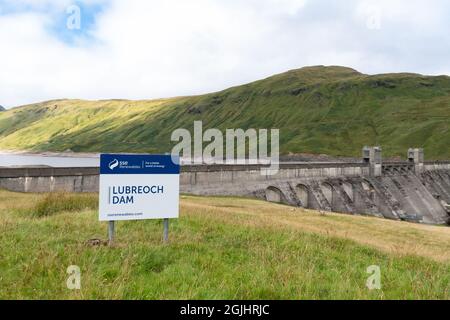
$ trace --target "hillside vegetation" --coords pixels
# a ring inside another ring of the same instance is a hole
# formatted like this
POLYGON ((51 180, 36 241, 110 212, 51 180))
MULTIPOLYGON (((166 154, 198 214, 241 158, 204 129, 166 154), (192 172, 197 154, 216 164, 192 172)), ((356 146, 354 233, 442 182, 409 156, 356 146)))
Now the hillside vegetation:
POLYGON ((192 129, 194 120, 202 120, 205 129, 213 127, 223 130, 227 128, 280 128, 281 153, 302 153, 327 154, 337 156, 359 156, 363 145, 383 145, 385 155, 405 157, 406 150, 411 146, 424 147, 427 159, 437 159, 450 158, 450 79, 447 75, 434 77, 403 73, 399 74, 366 75, 349 68, 317 66, 294 70, 262 80, 207 95, 143 101, 112 100, 104 101, 58 100, 20 107, 0 113, 0 149, 23 149, 39 151, 63 151, 69 149, 76 151, 109 152, 169 152, 173 145, 170 141, 171 132, 178 128, 192 129))
POLYGON ((142 221, 118 222, 116 228, 116 241, 113 247, 104 246, 107 224, 99 222, 95 203, 98 195, 67 194, 60 196, 0 192, 0 299, 450 299, 450 228, 429 226, 372 218, 328 213, 324 214, 250 199, 182 196, 180 218, 170 222, 170 245, 162 245, 162 221, 142 221), (70 265, 79 266, 81 273, 81 290, 70 290, 65 286, 69 275, 65 272, 70 265), (366 286, 368 266, 379 266, 381 273, 381 290, 369 290, 366 286))

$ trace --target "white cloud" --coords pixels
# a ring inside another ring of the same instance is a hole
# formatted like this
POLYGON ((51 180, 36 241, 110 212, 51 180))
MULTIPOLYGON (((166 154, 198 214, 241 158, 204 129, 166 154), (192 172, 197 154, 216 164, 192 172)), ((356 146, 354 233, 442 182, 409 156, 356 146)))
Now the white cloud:
POLYGON ((450 63, 447 57, 450 47, 448 31, 450 23, 446 17, 450 5, 445 1, 391 0, 372 1, 280 0, 194 0, 190 1, 178 0, 95 0, 108 5, 97 15, 94 27, 87 31, 90 36, 71 43, 63 42, 49 27, 66 12, 64 8, 73 2, 66 0, 32 0, 0 1, 0 5, 16 6, 17 11, 0 15, 0 104, 10 106, 55 98, 122 98, 139 99, 203 93, 236 85, 290 69, 313 64, 346 65, 367 73, 401 71, 407 71, 434 74, 450 72, 450 63), (380 28, 368 28, 368 20, 374 12, 380 13, 380 28), (20 10, 25 4, 29 8, 20 10))

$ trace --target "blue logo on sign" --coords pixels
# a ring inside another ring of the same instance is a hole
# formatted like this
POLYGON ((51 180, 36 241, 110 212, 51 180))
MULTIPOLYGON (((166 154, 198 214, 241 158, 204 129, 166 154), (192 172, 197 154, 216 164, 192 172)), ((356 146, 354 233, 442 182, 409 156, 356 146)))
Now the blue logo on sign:
POLYGON ((119 166, 119 161, 116 159, 114 159, 114 160, 110 162, 108 166, 110 170, 114 170, 115 168, 119 166))

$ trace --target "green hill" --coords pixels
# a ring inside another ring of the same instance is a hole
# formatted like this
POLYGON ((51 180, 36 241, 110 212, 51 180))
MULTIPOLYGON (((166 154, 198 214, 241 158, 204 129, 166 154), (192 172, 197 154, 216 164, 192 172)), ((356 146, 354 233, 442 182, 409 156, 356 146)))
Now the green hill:
POLYGON ((450 76, 427 76, 406 73, 398 74, 366 75, 349 68, 316 66, 293 70, 269 78, 215 93, 198 96, 142 101, 115 100, 101 101, 63 100, 50 101, 16 108, 0 113, 0 149, 23 149, 39 151, 62 151, 68 149, 75 151, 110 152, 169 152, 174 144, 170 142, 171 132, 178 127, 192 130, 194 120, 202 120, 204 128, 280 128, 281 153, 310 153, 340 156, 359 156, 362 145, 382 145, 386 156, 405 156, 407 148, 414 146, 426 148, 426 159, 450 158, 450 76))

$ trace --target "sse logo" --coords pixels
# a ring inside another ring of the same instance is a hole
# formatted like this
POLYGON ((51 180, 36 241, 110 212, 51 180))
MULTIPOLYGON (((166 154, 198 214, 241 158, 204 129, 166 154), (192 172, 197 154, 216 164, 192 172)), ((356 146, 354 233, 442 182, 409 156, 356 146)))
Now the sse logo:
POLYGON ((114 160, 110 162, 108 166, 110 170, 114 170, 115 168, 119 166, 119 161, 116 159, 114 159, 114 160))

